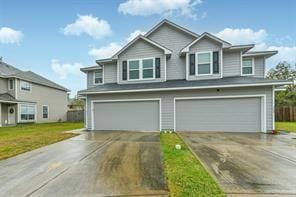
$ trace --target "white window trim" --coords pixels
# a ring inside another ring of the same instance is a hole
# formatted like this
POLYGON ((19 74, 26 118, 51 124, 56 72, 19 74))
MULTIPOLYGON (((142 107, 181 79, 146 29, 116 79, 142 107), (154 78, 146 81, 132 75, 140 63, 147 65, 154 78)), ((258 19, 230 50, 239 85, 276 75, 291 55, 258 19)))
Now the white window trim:
POLYGON ((14 85, 14 80, 12 79, 8 79, 8 90, 14 90, 15 84, 14 85), (13 88, 10 88, 10 81, 13 81, 13 88))
POLYGON ((104 66, 101 66, 103 67, 99 69, 94 71, 93 72, 93 84, 96 85, 100 85, 104 84, 104 66), (99 71, 98 70, 102 70, 102 83, 95 83, 95 72, 99 71))
POLYGON ((36 104, 28 103, 22 103, 18 104, 18 122, 22 123, 31 122, 36 122, 37 118, 37 108, 36 104), (21 106, 24 105, 30 105, 34 106, 34 110, 35 112, 34 116, 34 120, 21 120, 21 106))
POLYGON ((30 92, 31 94, 32 90, 32 83, 28 81, 20 80, 20 91, 25 92, 30 92), (22 89, 22 82, 26 82, 26 83, 30 84, 30 90, 29 91, 25 90, 22 89))
POLYGON ((195 55, 196 62, 195 63, 195 70, 196 76, 206 76, 213 75, 213 67, 212 69, 213 65, 212 66, 213 62, 213 59, 212 61, 213 55, 213 51, 204 51, 200 52, 196 52, 195 55), (205 53, 210 53, 210 73, 208 74, 199 74, 198 71, 198 63, 199 65, 198 56, 200 54, 207 54, 205 53))
POLYGON ((47 105, 42 105, 42 119, 49 119, 49 106, 47 105), (44 118, 43 116, 44 112, 43 111, 43 107, 47 107, 47 118, 44 118))
POLYGON ((255 69, 254 71, 255 67, 254 62, 254 57, 242 57, 241 61, 242 59, 241 66, 241 76, 250 76, 254 75, 255 71, 254 73, 255 69), (252 63, 252 73, 250 74, 243 74, 243 67, 244 69, 243 64, 244 59, 251 59, 252 63))
POLYGON ((155 78, 155 57, 149 57, 147 58, 132 59, 128 59, 127 62, 127 81, 137 81, 154 80, 155 78), (153 77, 151 78, 143 78, 143 60, 147 60, 148 59, 152 59, 153 61, 153 77), (130 79, 129 72, 130 74, 129 63, 131 61, 139 61, 139 79, 130 79))
POLYGON ((142 99, 127 99, 109 100, 92 100, 91 103, 91 107, 90 105, 91 111, 91 130, 95 130, 94 125, 94 120, 95 122, 94 115, 94 105, 95 103, 99 103, 120 102, 130 102, 147 101, 158 101, 159 103, 159 128, 161 132, 162 130, 162 99, 160 98, 144 98, 142 99))
POLYGON ((267 122, 266 117, 267 119, 266 106, 267 106, 266 101, 266 95, 264 94, 255 94, 253 95, 239 95, 221 96, 211 96, 193 97, 174 97, 173 110, 174 129, 175 132, 176 130, 176 101, 181 100, 196 100, 215 99, 219 99, 236 98, 260 98, 261 100, 261 132, 266 133, 267 133, 267 122))

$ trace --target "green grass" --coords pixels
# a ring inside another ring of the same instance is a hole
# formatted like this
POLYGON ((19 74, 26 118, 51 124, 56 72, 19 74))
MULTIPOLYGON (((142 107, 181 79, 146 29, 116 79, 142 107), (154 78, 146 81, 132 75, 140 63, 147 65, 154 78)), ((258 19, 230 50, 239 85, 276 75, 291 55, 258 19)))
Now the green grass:
POLYGON ((0 127, 0 160, 8 158, 16 155, 22 153, 53 143, 75 136, 75 134, 67 133, 62 132, 75 129, 83 128, 83 123, 44 123, 42 124, 20 124, 16 126, 10 127, 0 127))
POLYGON ((165 173, 167 177, 168 185, 170 193, 170 196, 176 196, 180 197, 184 196, 225 196, 224 192, 220 188, 213 178, 209 174, 184 143, 176 134, 167 134, 161 133, 161 136, 160 136, 163 153, 165 168, 165 173), (176 144, 180 144, 183 148, 180 150, 176 150, 175 147, 176 144))
POLYGON ((276 122, 275 125, 276 126, 276 130, 280 130, 292 132, 296 132, 296 122, 276 122))

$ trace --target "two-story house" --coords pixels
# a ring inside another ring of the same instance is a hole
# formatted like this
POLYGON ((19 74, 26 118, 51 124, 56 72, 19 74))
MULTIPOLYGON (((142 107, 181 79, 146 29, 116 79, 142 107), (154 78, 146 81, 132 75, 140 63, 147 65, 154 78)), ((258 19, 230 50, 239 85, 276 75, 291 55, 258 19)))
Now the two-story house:
POLYGON ((87 88, 78 93, 86 98, 86 128, 93 130, 130 130, 153 131, 165 130, 186 131, 219 131, 242 132, 267 132, 274 129, 274 89, 278 86, 288 84, 290 82, 265 79, 265 60, 278 52, 276 51, 250 51, 254 46, 253 44, 243 45, 234 45, 206 32, 200 35, 184 28, 167 20, 163 20, 144 35, 140 35, 130 42, 110 58, 95 61, 98 65, 81 69, 87 76, 87 88))
POLYGON ((69 90, 31 71, 22 71, 0 60, 0 126, 13 125, 18 123, 37 122, 37 123, 46 122, 65 121, 66 117, 68 97, 67 93, 69 90))

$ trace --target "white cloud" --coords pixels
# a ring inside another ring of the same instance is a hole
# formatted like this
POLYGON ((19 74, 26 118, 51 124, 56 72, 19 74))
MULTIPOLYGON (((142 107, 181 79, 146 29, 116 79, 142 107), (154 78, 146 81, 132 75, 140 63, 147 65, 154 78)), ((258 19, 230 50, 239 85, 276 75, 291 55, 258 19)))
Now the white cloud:
MULTIPOLYGON (((127 14, 134 16, 147 16, 156 14, 161 15, 170 16, 175 14, 178 15, 185 16, 196 19, 198 17, 196 9, 197 5, 201 4, 203 0, 127 0, 119 5, 118 10, 120 13, 127 14)), ((204 13, 203 16, 205 16, 204 13)))
POLYGON ((129 42, 131 41, 139 35, 143 35, 147 33, 145 31, 137 30, 136 30, 130 34, 128 38, 126 38, 126 41, 129 42))
POLYGON ((147 32, 139 30, 136 30, 130 34, 124 41, 123 43, 113 42, 108 44, 108 45, 97 48, 93 47, 89 50, 88 54, 91 56, 92 56, 97 59, 109 58, 122 48, 125 44, 131 41, 136 37, 141 34, 142 35, 143 35, 147 32))
POLYGON ((261 29, 257 31, 255 31, 249 28, 243 29, 237 29, 225 28, 225 29, 215 34, 217 36, 220 38, 225 40, 233 44, 251 44, 249 43, 259 44, 263 42, 267 38, 267 34, 265 30, 263 29, 261 29))
POLYGON ((103 46, 99 48, 96 48, 94 47, 89 50, 88 54, 96 58, 97 59, 109 58, 122 48, 122 45, 118 43, 113 42, 107 45, 108 46, 103 46))
POLYGON ((278 54, 270 58, 269 62, 271 62, 269 63, 275 66, 278 63, 282 61, 286 61, 290 63, 296 63, 296 46, 290 46, 292 47, 284 46, 270 46, 265 49, 267 50, 277 50, 278 52, 278 54))
POLYGON ((91 15, 78 15, 78 17, 74 23, 69 24, 64 28, 63 29, 63 33, 66 35, 74 35, 78 36, 84 33, 96 39, 100 39, 101 38, 112 34, 111 28, 108 22, 102 19, 100 19, 91 15))
POLYGON ((23 33, 20 31, 15 30, 8 27, 3 27, 1 28, 0 29, 0 43, 8 44, 12 43, 16 43, 19 44, 23 37, 23 33))
POLYGON ((68 63, 62 64, 58 61, 60 60, 53 59, 52 61, 51 59, 51 67, 54 72, 62 79, 66 79, 69 75, 77 75, 77 76, 81 74, 80 72, 80 68, 81 68, 84 66, 80 63, 74 63, 72 64, 68 63))
MULTIPOLYGON (((264 51, 265 50, 274 50, 278 51, 278 54, 272 57, 267 60, 269 67, 275 66, 277 64, 282 61, 286 61, 290 63, 296 63, 296 46, 286 46, 282 45, 277 41, 280 40, 286 39, 287 36, 283 38, 274 38, 274 36, 270 36, 264 29, 257 30, 257 31, 249 28, 243 29, 237 29, 225 28, 225 29, 217 33, 213 33, 217 36, 233 44, 255 44, 254 50, 264 51)), ((290 36, 289 39, 291 39, 290 36)))

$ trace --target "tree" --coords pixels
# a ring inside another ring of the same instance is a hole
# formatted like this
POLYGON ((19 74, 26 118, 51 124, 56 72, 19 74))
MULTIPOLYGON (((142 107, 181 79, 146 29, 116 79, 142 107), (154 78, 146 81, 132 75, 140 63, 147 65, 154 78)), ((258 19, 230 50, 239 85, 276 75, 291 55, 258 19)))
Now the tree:
POLYGON ((292 67, 289 63, 285 62, 280 62, 275 68, 270 70, 267 74, 267 78, 269 79, 284 80, 288 80, 293 82, 293 84, 287 86, 285 91, 276 92, 275 99, 276 105, 283 105, 296 106, 296 64, 292 67))

